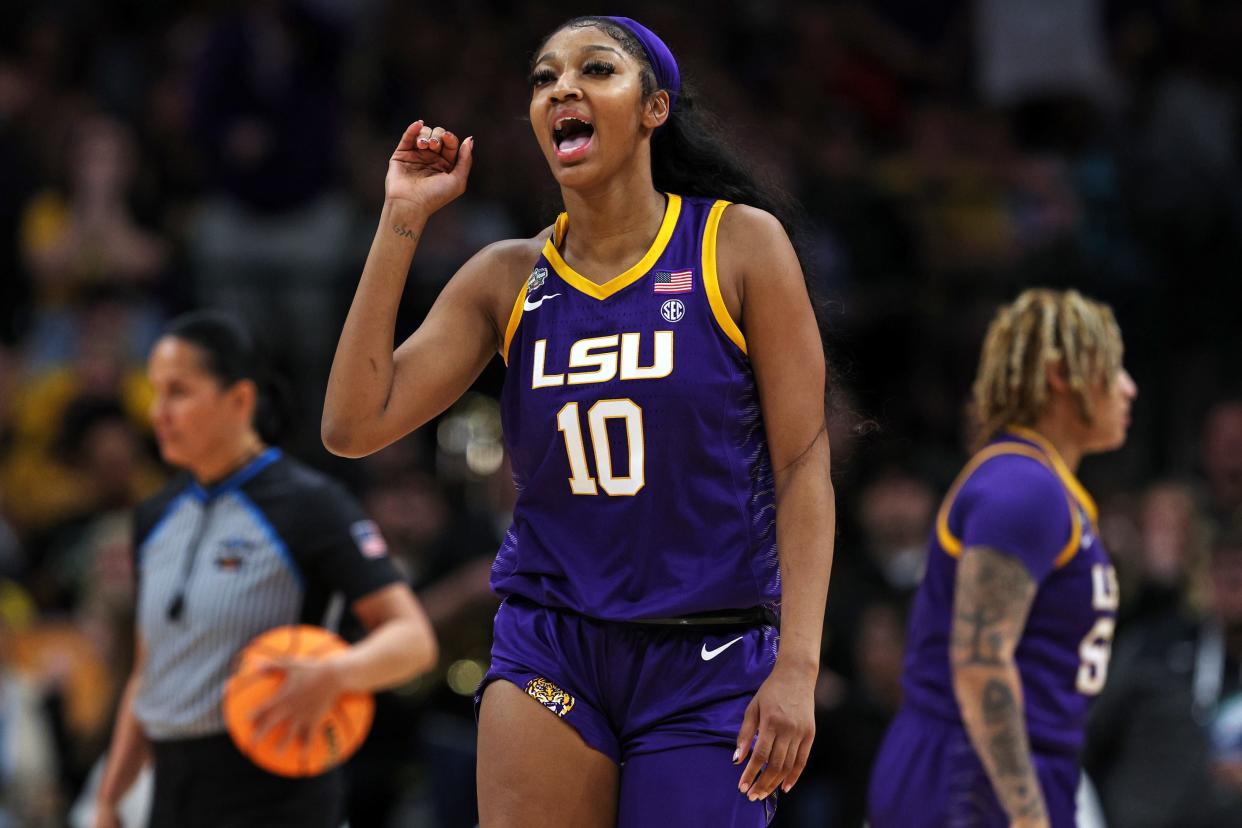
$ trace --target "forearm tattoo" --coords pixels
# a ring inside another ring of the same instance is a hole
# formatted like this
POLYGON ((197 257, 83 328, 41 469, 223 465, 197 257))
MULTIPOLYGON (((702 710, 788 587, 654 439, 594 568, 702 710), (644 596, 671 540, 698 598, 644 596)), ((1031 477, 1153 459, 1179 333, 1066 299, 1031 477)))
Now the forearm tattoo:
POLYGON ((400 237, 410 239, 417 239, 419 235, 418 232, 401 224, 395 224, 393 227, 394 232, 400 237))
POLYGON ((1042 794, 1032 762, 1020 695, 1020 680, 1013 658, 1036 589, 1033 581, 1019 560, 987 548, 966 549, 958 563, 951 655, 964 722, 1001 802, 1012 818, 1039 818, 1045 813, 1042 794))

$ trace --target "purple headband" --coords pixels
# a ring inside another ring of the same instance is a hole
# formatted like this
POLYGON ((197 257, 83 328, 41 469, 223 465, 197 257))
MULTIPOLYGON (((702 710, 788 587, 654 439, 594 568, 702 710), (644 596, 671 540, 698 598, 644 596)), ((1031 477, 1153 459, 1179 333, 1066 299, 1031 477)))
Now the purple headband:
POLYGON ((654 72, 658 88, 666 90, 670 98, 670 112, 675 108, 681 89, 680 73, 676 60, 667 45, 652 31, 631 18, 616 16, 603 16, 599 19, 609 20, 629 31, 641 44, 654 72))

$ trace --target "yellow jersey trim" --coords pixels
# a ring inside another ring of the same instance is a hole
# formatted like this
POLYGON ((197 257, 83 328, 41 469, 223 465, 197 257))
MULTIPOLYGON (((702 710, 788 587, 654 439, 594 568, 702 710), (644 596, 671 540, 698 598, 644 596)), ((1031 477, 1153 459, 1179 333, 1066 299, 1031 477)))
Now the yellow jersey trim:
POLYGON ((1098 522, 1098 509, 1093 499, 1064 461, 1053 444, 1037 431, 1023 426, 1012 425, 1004 429, 1010 434, 1038 445, 1048 457, 1055 472, 1085 511, 1093 525, 1098 522))
MULTIPOLYGON (((1032 458, 1057 474, 1048 456, 1038 449, 1019 443, 999 443, 988 447, 976 454, 957 477, 941 505, 936 517, 936 531, 939 544, 950 557, 959 557, 963 546, 962 541, 953 535, 949 527, 949 514, 962 486, 979 467, 989 460, 1001 455, 1018 455, 1032 458)), ((1071 531, 1069 539, 1054 561, 1054 568, 1061 568, 1071 560, 1078 551, 1082 535, 1081 519, 1072 497, 1067 490, 1066 497, 1071 519, 1071 531)))
POLYGON ((599 300, 604 300, 633 283, 650 271, 665 249, 675 229, 681 208, 681 198, 673 194, 667 194, 668 201, 664 217, 655 239, 643 258, 624 272, 602 284, 598 284, 581 275, 566 263, 556 246, 563 242, 568 226, 568 215, 563 213, 558 217, 552 238, 545 243, 543 255, 555 271, 567 284, 585 294, 599 300))
POLYGON ((1066 545, 1054 561, 1053 569, 1059 569, 1068 564, 1079 551, 1083 532, 1082 522, 1075 504, 1071 501, 1069 505, 1071 513, 1071 536, 1066 545))
POLYGON ((744 354, 748 353, 745 338, 740 328, 730 315, 721 293, 717 270, 717 239, 719 226, 724 210, 731 202, 720 200, 715 203, 710 211, 705 225, 702 254, 702 268, 704 285, 713 315, 718 325, 726 335, 744 354))
POLYGON ((528 279, 523 284, 515 301, 506 327, 501 355, 506 367, 508 363, 508 354, 511 343, 519 325, 522 316, 529 283, 528 279))

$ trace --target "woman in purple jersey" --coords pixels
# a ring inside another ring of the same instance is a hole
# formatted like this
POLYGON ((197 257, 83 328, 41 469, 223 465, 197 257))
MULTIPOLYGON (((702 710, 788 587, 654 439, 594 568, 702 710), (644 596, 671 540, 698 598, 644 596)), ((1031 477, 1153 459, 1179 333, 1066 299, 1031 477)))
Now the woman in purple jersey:
POLYGON ((563 196, 565 215, 536 238, 499 242, 477 253, 450 281, 420 327, 393 352, 396 312, 412 256, 430 215, 464 192, 475 142, 417 120, 405 131, 390 162, 382 217, 332 367, 323 420, 323 442, 335 454, 356 457, 376 451, 430 420, 461 396, 497 352, 506 358, 505 427, 519 488, 515 520, 492 584, 506 598, 497 617, 492 670, 480 691, 478 779, 482 826, 766 825, 778 788, 788 792, 803 771, 813 736, 813 697, 835 522, 824 411, 825 365, 821 337, 800 262, 779 216, 781 201, 759 188, 746 167, 721 143, 724 127, 706 119, 682 85, 674 56, 656 35, 630 19, 593 17, 570 20, 541 42, 532 65, 529 121, 563 196), (709 480, 691 460, 716 445, 734 463, 709 480), (765 620, 762 605, 780 601, 781 634, 765 620), (744 584, 719 579, 719 564, 748 572, 744 584), (687 522, 703 529, 698 550, 684 544, 687 522), (752 606, 713 602, 714 595, 744 595, 752 606), (746 543, 718 544, 722 525, 746 543), (678 579, 673 590, 650 576, 653 570, 678 579), (599 522, 620 530, 600 537, 599 522))
POLYGON ((1106 678, 1118 599, 1116 576, 1098 537, 1095 505, 1074 475, 1083 456, 1118 449, 1125 440, 1136 385, 1122 366, 1122 340, 1110 308, 1071 291, 1028 290, 997 314, 988 331, 974 387, 974 412, 982 441, 978 450, 945 499, 931 540, 927 568, 914 603, 903 680, 903 706, 889 730, 872 773, 869 812, 872 828, 1073 828, 1087 710, 1106 678))

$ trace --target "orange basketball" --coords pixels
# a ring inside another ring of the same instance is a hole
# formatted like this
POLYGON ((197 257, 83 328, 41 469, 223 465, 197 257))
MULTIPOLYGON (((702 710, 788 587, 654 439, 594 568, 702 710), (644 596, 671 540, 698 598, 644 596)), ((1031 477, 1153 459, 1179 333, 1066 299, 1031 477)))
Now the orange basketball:
POLYGON ((358 749, 368 732, 374 714, 374 699, 370 693, 346 693, 339 696, 323 719, 313 728, 309 739, 289 738, 282 750, 278 748, 288 727, 279 725, 261 741, 256 741, 251 717, 256 710, 276 693, 284 679, 280 672, 264 673, 262 667, 274 660, 287 657, 320 658, 346 649, 348 645, 331 631, 315 626, 297 625, 274 628, 256 638, 242 650, 235 671, 226 684, 223 700, 224 719, 231 737, 240 750, 258 766, 272 773, 290 777, 314 776, 323 773, 344 761, 358 749))

